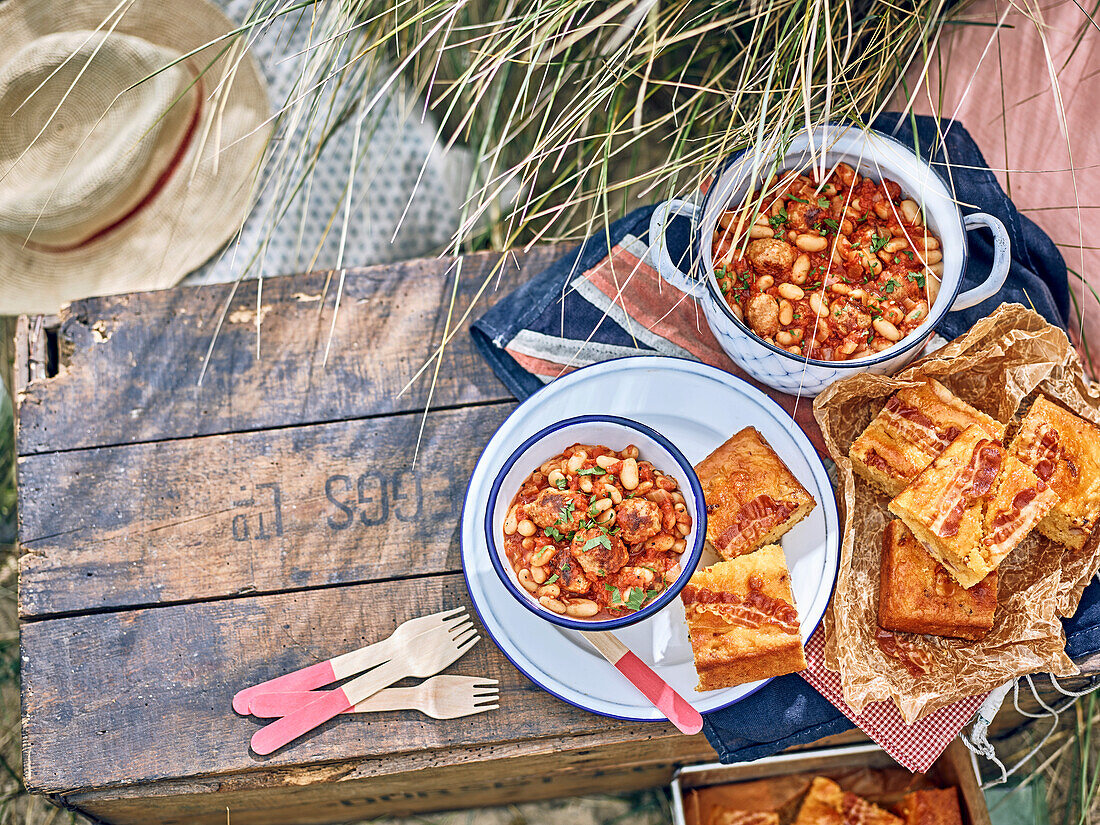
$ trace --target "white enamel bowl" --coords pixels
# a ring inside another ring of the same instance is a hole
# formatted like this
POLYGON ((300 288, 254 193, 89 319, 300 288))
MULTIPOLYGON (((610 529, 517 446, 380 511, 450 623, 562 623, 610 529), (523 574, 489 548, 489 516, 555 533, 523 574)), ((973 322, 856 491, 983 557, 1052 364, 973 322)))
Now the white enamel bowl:
POLYGON ((495 571, 511 594, 525 607, 544 619, 560 626, 580 630, 613 630, 642 621, 660 611, 674 599, 687 582, 698 563, 704 545, 706 529, 706 509, 700 484, 691 464, 674 444, 650 427, 622 417, 603 415, 587 415, 553 423, 523 442, 502 465, 491 488, 486 509, 486 542, 495 571), (601 620, 574 618, 551 611, 523 588, 508 557, 503 538, 503 524, 514 497, 530 474, 548 460, 560 454, 565 448, 577 443, 605 446, 618 452, 631 444, 638 447, 640 457, 676 481, 693 520, 691 532, 685 537, 687 545, 681 559, 681 575, 656 598, 639 610, 622 617, 601 620))
POLYGON ((996 294, 1005 282, 1011 262, 1007 230, 997 218, 981 212, 964 217, 941 176, 907 147, 883 133, 850 126, 829 125, 796 135, 777 166, 773 166, 774 151, 750 151, 730 159, 701 203, 673 199, 660 204, 651 217, 650 238, 658 271, 667 282, 696 299, 720 345, 734 361, 760 382, 785 393, 813 397, 834 381, 862 371, 891 375, 917 356, 946 312, 969 308, 996 294), (901 185, 903 195, 920 203, 928 227, 942 241, 944 271, 939 291, 924 323, 892 347, 868 357, 838 362, 810 359, 790 353, 759 338, 732 313, 718 285, 712 258, 712 240, 720 214, 770 177, 773 170, 808 169, 823 157, 826 171, 843 161, 874 181, 887 177, 901 185), (988 277, 981 285, 959 294, 968 256, 966 231, 979 227, 989 228, 994 238, 994 261, 988 277), (671 259, 665 234, 670 220, 684 217, 692 222, 693 273, 683 273, 671 259))

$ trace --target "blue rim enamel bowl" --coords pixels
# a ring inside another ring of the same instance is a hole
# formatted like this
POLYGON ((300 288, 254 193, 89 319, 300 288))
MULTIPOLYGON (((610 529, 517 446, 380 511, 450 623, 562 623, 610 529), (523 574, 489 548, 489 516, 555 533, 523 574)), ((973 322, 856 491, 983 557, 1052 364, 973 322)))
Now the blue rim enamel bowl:
POLYGON ((509 593, 528 610, 557 626, 586 631, 612 630, 640 622, 654 615, 676 598, 698 565, 705 539, 706 527, 706 509, 702 489, 692 465, 676 446, 650 427, 630 419, 607 415, 586 415, 562 420, 543 429, 523 442, 509 457, 496 473, 488 498, 484 520, 487 547, 494 570, 509 593), (658 597, 638 610, 625 616, 608 619, 581 619, 558 614, 546 608, 520 584, 504 546, 503 524, 513 499, 526 479, 545 462, 577 443, 605 446, 618 452, 632 443, 639 449, 639 459, 651 462, 657 469, 676 480, 693 520, 691 531, 685 538, 687 545, 680 559, 681 573, 658 597))

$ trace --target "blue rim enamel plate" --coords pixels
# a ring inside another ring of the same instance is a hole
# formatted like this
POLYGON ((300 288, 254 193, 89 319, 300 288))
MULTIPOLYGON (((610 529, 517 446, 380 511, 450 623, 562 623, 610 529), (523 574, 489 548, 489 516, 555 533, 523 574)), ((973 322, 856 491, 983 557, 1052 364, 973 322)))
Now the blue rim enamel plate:
MULTIPOLYGON (((464 503, 461 528, 462 566, 471 600, 487 632, 508 659, 536 685, 576 707, 613 718, 642 721, 662 720, 661 714, 576 631, 552 624, 524 607, 503 585, 492 564, 483 524, 496 474, 518 447, 538 431, 565 418, 590 414, 621 416, 647 425, 676 446, 692 464, 697 463, 734 433, 747 426, 755 426, 818 503, 816 509, 782 538, 804 643, 821 622, 835 583, 839 560, 840 530, 836 502, 827 472, 807 437, 784 410, 760 391, 728 373, 697 362, 662 356, 639 356, 608 361, 584 367, 549 384, 519 406, 492 437, 473 471, 464 503)), ((731 705, 762 688, 767 680, 700 694, 693 689, 697 683, 682 604, 676 598, 650 618, 615 631, 617 636, 698 710, 705 713, 731 705)))

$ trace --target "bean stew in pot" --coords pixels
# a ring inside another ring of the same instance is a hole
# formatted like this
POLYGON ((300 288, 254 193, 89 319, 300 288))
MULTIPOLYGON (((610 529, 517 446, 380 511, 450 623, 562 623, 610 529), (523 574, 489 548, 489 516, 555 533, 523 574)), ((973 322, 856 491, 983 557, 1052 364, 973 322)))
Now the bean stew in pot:
POLYGON ((680 575, 680 561, 693 521, 676 480, 639 458, 639 448, 630 444, 618 453, 604 446, 575 444, 542 464, 524 482, 512 501, 503 525, 505 549, 521 585, 549 610, 576 618, 605 619, 621 617, 643 608, 680 575))
POLYGON ((829 362, 870 356, 896 344, 926 319, 944 270, 939 239, 926 228, 917 202, 902 197, 901 186, 885 177, 878 183, 857 173, 850 165, 841 162, 824 180, 792 170, 774 176, 762 192, 752 192, 740 209, 722 213, 712 246, 715 275, 732 312, 762 339, 795 355, 829 362))

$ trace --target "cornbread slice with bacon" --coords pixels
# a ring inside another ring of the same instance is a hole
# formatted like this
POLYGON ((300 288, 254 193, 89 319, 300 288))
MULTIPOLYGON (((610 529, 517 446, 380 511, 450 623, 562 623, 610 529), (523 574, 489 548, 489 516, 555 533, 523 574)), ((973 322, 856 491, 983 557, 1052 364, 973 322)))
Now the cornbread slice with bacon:
POLYGON ((992 440, 1003 441, 1005 429, 999 422, 964 402, 934 379, 920 385, 901 389, 887 401, 886 405, 850 447, 849 456, 857 473, 889 496, 896 496, 930 464, 967 426, 978 425, 992 440))
POLYGON ((844 790, 833 780, 820 776, 814 778, 807 794, 803 801, 793 825, 904 825, 901 819, 855 794, 844 790))
POLYGON ((993 571, 980 582, 968 590, 960 586, 939 562, 934 559, 901 520, 893 520, 886 527, 883 543, 878 620, 881 627, 887 630, 976 640, 984 637, 992 628, 997 602, 997 570, 993 571))
POLYGON ((955 787, 941 789, 932 789, 913 792, 908 794, 893 809, 903 818, 905 825, 963 825, 958 799, 958 793, 955 787))
POLYGON ((749 426, 734 435, 695 467, 707 507, 707 538, 722 558, 731 559, 776 541, 815 508, 816 502, 756 429, 749 426))
POLYGON ((699 681, 696 691, 714 690, 802 670, 806 664, 788 570, 781 546, 769 545, 749 554, 715 564, 694 574, 681 592, 699 681))
POLYGON ((1100 518, 1100 428, 1059 406, 1043 396, 1039 396, 1030 407, 1010 448, 1012 454, 1027 465, 1058 494, 1058 501, 1036 528, 1044 535, 1070 549, 1078 550, 1084 546, 1100 518))
POLYGON ((975 425, 968 428, 914 481, 889 503, 889 509, 911 529, 917 538, 963 587, 968 589, 982 581, 1049 511, 1057 499, 1057 495, 1023 463, 1007 455, 1000 443, 991 440, 982 428, 975 425))

